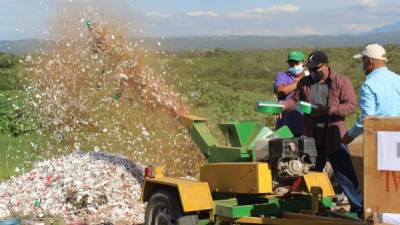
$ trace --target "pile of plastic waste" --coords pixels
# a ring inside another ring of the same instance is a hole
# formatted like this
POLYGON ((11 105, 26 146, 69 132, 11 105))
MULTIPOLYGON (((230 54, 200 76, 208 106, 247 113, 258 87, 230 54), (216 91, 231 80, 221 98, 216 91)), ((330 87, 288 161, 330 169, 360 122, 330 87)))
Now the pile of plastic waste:
POLYGON ((21 217, 31 216, 35 218, 56 217, 61 217, 68 221, 90 221, 90 224, 108 223, 123 224, 133 224, 144 223, 144 205, 140 203, 141 187, 143 183, 143 166, 139 163, 133 162, 123 157, 100 152, 78 152, 55 159, 37 163, 32 170, 18 177, 14 177, 0 184, 0 220, 17 215, 21 217))

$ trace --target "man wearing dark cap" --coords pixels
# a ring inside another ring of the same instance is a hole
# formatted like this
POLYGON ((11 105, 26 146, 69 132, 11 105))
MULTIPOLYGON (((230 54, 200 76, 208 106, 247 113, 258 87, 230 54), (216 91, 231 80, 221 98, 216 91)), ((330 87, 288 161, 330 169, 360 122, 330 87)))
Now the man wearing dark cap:
POLYGON ((347 147, 341 143, 341 138, 346 134, 345 117, 355 111, 357 103, 355 93, 351 82, 346 76, 335 73, 329 66, 329 61, 327 55, 321 51, 315 51, 309 55, 307 63, 310 72, 310 76, 306 76, 299 81, 297 88, 292 97, 284 102, 285 111, 294 111, 298 101, 304 101, 317 106, 311 114, 304 116, 305 125, 304 130, 304 134, 315 139, 318 155, 315 170, 322 171, 327 161, 329 161, 334 171, 335 176, 344 192, 347 196, 350 202, 352 212, 362 213, 362 199, 361 192, 347 147))
MULTIPOLYGON (((278 101, 282 101, 290 98, 293 94, 299 80, 306 74, 304 69, 305 65, 305 57, 303 52, 299 51, 293 51, 288 54, 287 60, 288 68, 286 72, 278 72, 275 78, 273 86, 274 93, 276 94, 278 101)), ((303 133, 304 125, 302 112, 295 111, 287 112, 283 112, 281 116, 276 119, 276 130, 285 125, 289 127, 295 137, 300 137, 303 133)))

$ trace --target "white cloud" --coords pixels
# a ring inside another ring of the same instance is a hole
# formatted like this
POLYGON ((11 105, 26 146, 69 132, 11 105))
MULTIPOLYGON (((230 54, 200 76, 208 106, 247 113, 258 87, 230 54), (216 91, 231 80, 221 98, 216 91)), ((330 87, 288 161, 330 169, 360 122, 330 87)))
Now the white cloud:
POLYGON ((360 3, 363 7, 372 8, 376 6, 378 0, 359 0, 360 3))
POLYGON ((299 11, 299 7, 296 5, 290 4, 286 4, 284 5, 274 5, 270 7, 264 8, 256 8, 250 9, 243 11, 246 13, 262 13, 279 12, 297 12, 299 11))
POLYGON ((196 17, 207 16, 211 17, 215 17, 219 16, 218 14, 212 11, 207 11, 205 12, 201 11, 195 11, 186 13, 188 16, 196 17))
POLYGON ((252 13, 263 13, 270 10, 268 9, 270 8, 254 8, 252 9, 248 9, 243 11, 243 13, 247 13, 245 14, 252 13))
POLYGON ((263 14, 275 13, 280 12, 290 12, 288 13, 296 12, 300 11, 300 10, 299 6, 292 4, 284 4, 282 5, 272 5, 271 7, 261 8, 257 8, 247 9, 243 11, 239 12, 235 12, 230 14, 231 17, 254 18, 257 18, 262 17, 263 14))
POLYGON ((217 10, 213 8, 205 9, 193 9, 182 12, 168 11, 157 9, 149 10, 172 14, 170 18, 176 18, 175 20, 156 17, 157 13, 153 12, 147 14, 155 17, 147 17, 149 24, 154 23, 158 26, 153 28, 154 32, 160 35, 182 36, 187 35, 259 35, 276 36, 331 35, 354 34, 365 32, 392 22, 400 21, 400 3, 393 0, 336 0, 336 2, 314 2, 312 8, 307 4, 294 3, 289 4, 277 3, 265 6, 255 5, 245 8, 236 8, 236 10, 226 12, 217 10), (317 18, 312 20, 306 16, 312 14, 317 18), (212 23, 208 20, 198 18, 212 18, 212 23), (317 13, 323 11, 325 13, 317 13))
POLYGON ((157 11, 150 11, 152 12, 148 12, 147 11, 146 16, 152 17, 156 17, 165 18, 171 17, 171 14, 161 13, 157 11))
POLYGON ((251 13, 241 12, 234 12, 229 14, 229 17, 240 18, 262 18, 262 15, 258 14, 251 13))

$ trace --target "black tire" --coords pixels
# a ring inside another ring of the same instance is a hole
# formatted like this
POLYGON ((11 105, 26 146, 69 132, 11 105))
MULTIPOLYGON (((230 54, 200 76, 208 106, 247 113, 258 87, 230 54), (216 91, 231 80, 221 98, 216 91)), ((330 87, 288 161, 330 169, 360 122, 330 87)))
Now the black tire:
POLYGON ((199 222, 198 217, 197 215, 187 215, 183 216, 182 215, 179 219, 178 217, 178 224, 176 225, 198 225, 199 222))
POLYGON ((145 213, 145 225, 198 225, 198 219, 197 215, 185 215, 182 210, 177 198, 175 194, 171 194, 171 193, 165 190, 160 190, 153 194, 148 202, 145 213))

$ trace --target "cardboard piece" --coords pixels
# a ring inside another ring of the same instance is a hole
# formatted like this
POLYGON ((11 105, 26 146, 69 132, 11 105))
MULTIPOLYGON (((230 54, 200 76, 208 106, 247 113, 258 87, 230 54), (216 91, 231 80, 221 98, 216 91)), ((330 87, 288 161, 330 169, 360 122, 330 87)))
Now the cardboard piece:
POLYGON ((364 145, 363 141, 363 137, 364 136, 360 135, 348 145, 354 169, 356 173, 358 181, 361 187, 362 192, 363 190, 363 184, 364 176, 363 171, 364 173, 363 163, 364 145))
POLYGON ((364 201, 364 211, 365 219, 371 219, 374 213, 393 213, 397 214, 400 213, 400 172, 396 171, 379 171, 377 166, 377 131, 400 131, 400 117, 370 117, 365 119, 364 124, 364 201))

